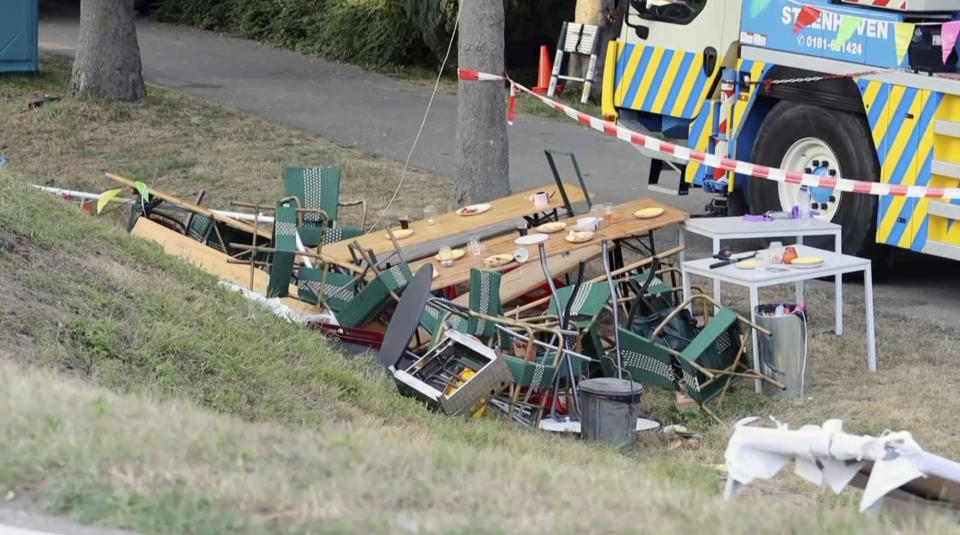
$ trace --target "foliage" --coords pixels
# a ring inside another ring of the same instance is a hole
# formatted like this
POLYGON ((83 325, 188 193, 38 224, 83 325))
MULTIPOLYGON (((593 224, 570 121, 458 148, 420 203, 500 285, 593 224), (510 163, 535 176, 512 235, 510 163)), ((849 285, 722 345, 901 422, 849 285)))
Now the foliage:
POLYGON ((425 48, 418 32, 408 21, 403 0, 160 0, 155 15, 157 19, 197 26, 204 29, 229 32, 244 37, 272 43, 303 52, 366 65, 417 63, 423 58, 425 48))

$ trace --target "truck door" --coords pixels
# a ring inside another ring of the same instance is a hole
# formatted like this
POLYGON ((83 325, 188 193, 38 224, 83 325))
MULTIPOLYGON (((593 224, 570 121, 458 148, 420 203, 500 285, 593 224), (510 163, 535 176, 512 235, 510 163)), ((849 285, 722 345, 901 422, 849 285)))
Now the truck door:
POLYGON ((730 48, 730 44, 738 40, 741 5, 741 0, 630 0, 631 5, 619 44, 615 96, 616 107, 684 119, 691 119, 697 115, 730 48))

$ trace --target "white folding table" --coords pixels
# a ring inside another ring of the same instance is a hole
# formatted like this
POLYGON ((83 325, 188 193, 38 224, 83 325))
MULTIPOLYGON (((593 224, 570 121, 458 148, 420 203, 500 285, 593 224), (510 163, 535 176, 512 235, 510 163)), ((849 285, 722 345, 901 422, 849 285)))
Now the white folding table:
MULTIPOLYGON (((685 233, 697 234, 712 239, 712 251, 715 256, 721 249, 721 242, 725 240, 788 237, 796 238, 797 244, 803 244, 803 238, 809 236, 834 236, 834 251, 838 253, 842 252, 841 241, 841 226, 830 222, 813 219, 806 221, 791 219, 780 219, 769 221, 748 221, 738 215, 729 217, 713 217, 691 218, 682 224, 679 236, 679 246, 685 246, 685 233)), ((720 280, 714 280, 713 295, 717 302, 721 300, 720 280)), ((842 297, 842 276, 838 275, 835 278, 835 292, 842 297)), ((842 334, 842 324, 838 318, 835 331, 838 335, 842 334)), ((686 258, 682 249, 680 255, 681 262, 686 258)), ((802 292, 802 282, 799 290, 802 292)))
MULTIPOLYGON (((696 275, 748 288, 750 297, 750 318, 756 321, 756 308, 759 303, 759 289, 763 287, 792 283, 796 284, 796 299, 798 304, 804 303, 802 281, 833 276, 839 279, 842 274, 860 271, 864 272, 864 285, 866 316, 868 370, 872 372, 876 371, 876 357, 872 275, 870 260, 828 251, 798 244, 796 248, 799 256, 817 256, 824 259, 823 264, 810 268, 788 267, 784 270, 756 269, 742 269, 733 264, 713 269, 709 267, 717 262, 714 257, 681 262, 684 298, 691 296, 691 276, 696 275)), ((835 318, 838 334, 842 332, 842 295, 839 282, 837 283, 835 297, 835 318)), ((754 368, 759 372, 758 345, 757 336, 753 336, 754 368)), ((759 380, 756 386, 759 392, 760 384, 759 380)))

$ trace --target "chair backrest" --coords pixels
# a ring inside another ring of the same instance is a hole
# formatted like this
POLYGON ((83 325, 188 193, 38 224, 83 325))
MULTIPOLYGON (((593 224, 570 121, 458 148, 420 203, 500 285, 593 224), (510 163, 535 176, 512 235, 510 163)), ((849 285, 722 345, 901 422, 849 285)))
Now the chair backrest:
POLYGON ((322 295, 323 304, 335 312, 342 310, 348 306, 355 296, 355 287, 356 279, 352 274, 341 273, 322 268, 314 268, 300 267, 298 274, 299 299, 312 304, 318 304, 321 299, 317 297, 322 295))
POLYGON ((297 251, 296 241, 297 223, 297 210, 296 206, 284 203, 277 203, 275 215, 274 230, 274 247, 276 251, 271 262, 267 293, 267 297, 282 297, 287 295, 293 272, 293 268, 297 251))
POLYGON ((402 263, 381 272, 379 276, 370 281, 356 294, 351 302, 337 314, 337 319, 346 326, 355 327, 365 325, 384 312, 391 299, 391 292, 400 294, 413 277, 408 264, 402 263))
MULTIPOLYGON (((318 167, 284 166, 283 171, 284 187, 286 195, 296 196, 300 201, 302 209, 320 208, 326 211, 331 226, 337 220, 338 212, 341 177, 342 173, 340 167, 318 167)), ((317 225, 322 224, 323 220, 321 216, 317 214, 304 213, 304 225, 317 225)))
MULTIPOLYGON (((624 367, 632 380, 647 385, 673 390, 677 390, 677 371, 674 366, 675 359, 666 347, 653 342, 648 339, 625 328, 620 328, 619 332, 621 356, 624 367)), ((604 357, 602 364, 607 375, 614 376, 616 372, 614 364, 610 357, 604 357)))
MULTIPOLYGON (((683 380, 687 385, 688 395, 700 403, 706 403, 722 391, 727 381, 727 376, 707 382, 706 377, 695 369, 690 363, 695 362, 700 366, 709 370, 724 370, 734 364, 741 343, 739 317, 735 311, 729 308, 722 308, 708 323, 681 353, 679 363, 683 371, 683 380)), ((735 379, 735 374, 728 377, 735 379)))
MULTIPOLYGON (((487 271, 473 268, 470 275, 470 293, 469 306, 471 311, 490 316, 503 316, 502 302, 500 296, 500 287, 502 274, 498 272, 487 271)), ((486 319, 471 317, 468 323, 469 333, 482 339, 488 339, 495 335, 496 325, 486 319)))
POLYGON ((560 305, 552 298, 547 313, 549 315, 557 315, 560 310, 565 311, 568 303, 573 296, 573 301, 570 306, 571 317, 586 316, 594 318, 599 315, 610 300, 611 294, 609 284, 605 282, 587 282, 580 285, 574 297, 573 292, 576 286, 566 286, 557 290, 557 297, 560 305))
POLYGON ((551 149, 545 149, 544 152, 565 207, 569 218, 575 215, 573 208, 566 191, 554 158, 556 156, 569 156, 580 186, 584 195, 588 210, 592 208, 592 202, 577 161, 574 154, 571 152, 560 151, 551 149))

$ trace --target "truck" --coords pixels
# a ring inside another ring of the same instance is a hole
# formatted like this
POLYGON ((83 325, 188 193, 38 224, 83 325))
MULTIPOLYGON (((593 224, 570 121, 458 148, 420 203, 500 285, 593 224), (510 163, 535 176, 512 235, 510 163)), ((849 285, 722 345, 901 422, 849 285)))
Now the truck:
MULTIPOLYGON (((960 184, 960 79, 955 48, 943 53, 943 41, 952 42, 960 15, 960 3, 955 0, 629 0, 629 10, 619 38, 608 43, 602 90, 603 117, 628 128, 684 141, 691 148, 765 166, 820 175, 911 186, 956 187, 960 184)), ((960 201, 900 196, 875 196, 818 187, 807 191, 815 216, 842 225, 842 249, 848 254, 875 255, 890 246, 960 260, 960 201)), ((792 210, 801 201, 800 185, 749 177, 710 168, 700 162, 672 160, 663 154, 649 154, 653 158, 648 179, 652 188, 659 187, 661 170, 670 165, 682 173, 676 194, 697 186, 716 195, 709 209, 730 215, 792 210)))

